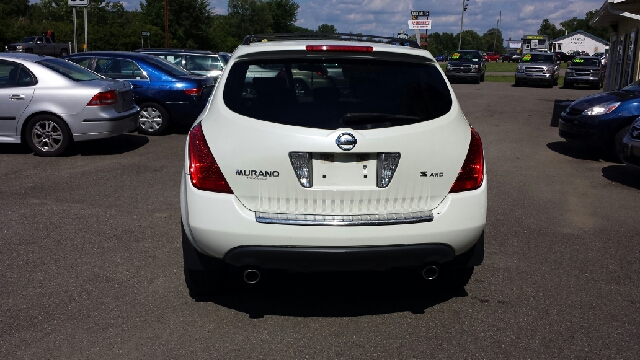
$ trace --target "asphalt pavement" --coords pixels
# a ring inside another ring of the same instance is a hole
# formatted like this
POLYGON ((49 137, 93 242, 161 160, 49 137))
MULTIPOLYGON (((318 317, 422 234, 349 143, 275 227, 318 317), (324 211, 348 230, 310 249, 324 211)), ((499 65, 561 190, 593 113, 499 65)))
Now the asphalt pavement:
MULTIPOLYGON (((485 263, 478 267, 465 292, 440 294, 409 273, 274 274, 259 287, 235 286, 229 294, 196 302, 189 297, 183 281, 180 236, 179 182, 184 161, 185 132, 156 138, 128 134, 109 139, 76 144, 73 153, 63 158, 37 158, 18 145, 0 145, 0 358, 114 359, 119 358, 252 358, 481 359, 637 359, 640 352, 640 171, 610 161, 608 156, 569 145, 558 137, 557 116, 570 102, 595 90, 525 87, 514 88, 510 83, 454 84, 453 88, 469 122, 479 131, 485 147, 489 192, 485 263)), ((242 151, 241 133, 236 148, 228 151, 242 151)))

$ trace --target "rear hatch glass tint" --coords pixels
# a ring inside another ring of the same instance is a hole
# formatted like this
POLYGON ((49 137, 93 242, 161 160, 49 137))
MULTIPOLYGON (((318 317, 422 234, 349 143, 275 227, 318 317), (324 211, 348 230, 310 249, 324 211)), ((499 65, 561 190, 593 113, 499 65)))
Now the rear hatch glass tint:
POLYGON ((287 125, 334 130, 339 128, 370 129, 406 125, 435 119, 448 113, 452 106, 452 99, 448 86, 436 64, 425 59, 425 63, 341 57, 335 58, 290 57, 286 59, 252 59, 236 61, 231 68, 224 87, 224 102, 231 111, 258 120, 287 125))

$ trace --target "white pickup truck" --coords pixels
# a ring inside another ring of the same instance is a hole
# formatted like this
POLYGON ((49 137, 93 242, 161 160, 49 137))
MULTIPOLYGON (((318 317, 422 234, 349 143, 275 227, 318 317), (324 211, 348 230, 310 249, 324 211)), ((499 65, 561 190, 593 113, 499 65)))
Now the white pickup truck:
POLYGON ((5 51, 31 53, 40 55, 57 56, 65 56, 70 54, 70 43, 54 43, 50 37, 42 36, 30 36, 24 38, 21 42, 9 44, 5 47, 5 51))

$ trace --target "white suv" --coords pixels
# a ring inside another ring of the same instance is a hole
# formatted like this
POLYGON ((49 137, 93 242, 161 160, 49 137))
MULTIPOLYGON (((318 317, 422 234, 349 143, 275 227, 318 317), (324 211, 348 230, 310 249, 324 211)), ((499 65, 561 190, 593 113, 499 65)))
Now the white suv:
POLYGON ((261 35, 250 36, 237 48, 225 69, 208 104, 188 135, 181 185, 182 234, 185 280, 192 296, 219 291, 228 269, 238 269, 247 283, 259 282, 263 270, 320 271, 380 270, 395 268, 415 268, 425 279, 458 288, 466 285, 474 268, 483 261, 487 200, 487 182, 481 138, 466 120, 452 90, 434 57, 407 40, 381 38, 368 42, 337 35, 331 38, 311 38, 306 33, 304 38, 261 35), (292 72, 311 72, 326 79, 306 93, 297 91, 292 72), (267 76, 258 76, 249 69, 257 66, 279 70, 267 76))

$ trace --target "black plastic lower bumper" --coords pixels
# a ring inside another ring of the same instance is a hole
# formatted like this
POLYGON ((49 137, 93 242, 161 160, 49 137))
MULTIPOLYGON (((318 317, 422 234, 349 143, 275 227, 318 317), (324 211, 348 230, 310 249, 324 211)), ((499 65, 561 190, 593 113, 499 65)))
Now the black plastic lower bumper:
POLYGON ((344 271, 367 270, 383 270, 400 267, 416 267, 428 264, 441 264, 452 260, 455 254, 452 248, 446 245, 436 244, 420 245, 390 246, 336 248, 328 247, 240 247, 232 250, 224 257, 224 262, 237 267, 254 267, 270 269, 284 269, 296 271, 344 271))
POLYGON ((200 253, 192 246, 183 229, 182 244, 185 269, 198 270, 218 269, 226 265, 237 267, 252 267, 266 269, 277 269, 304 272, 327 271, 366 271, 385 270, 396 268, 420 267, 430 264, 444 264, 455 267, 467 267, 480 265, 484 258, 484 231, 473 247, 465 253, 456 256, 452 247, 444 244, 429 244, 361 247, 294 247, 272 246, 248 246, 231 249, 222 259, 213 258, 200 253))

